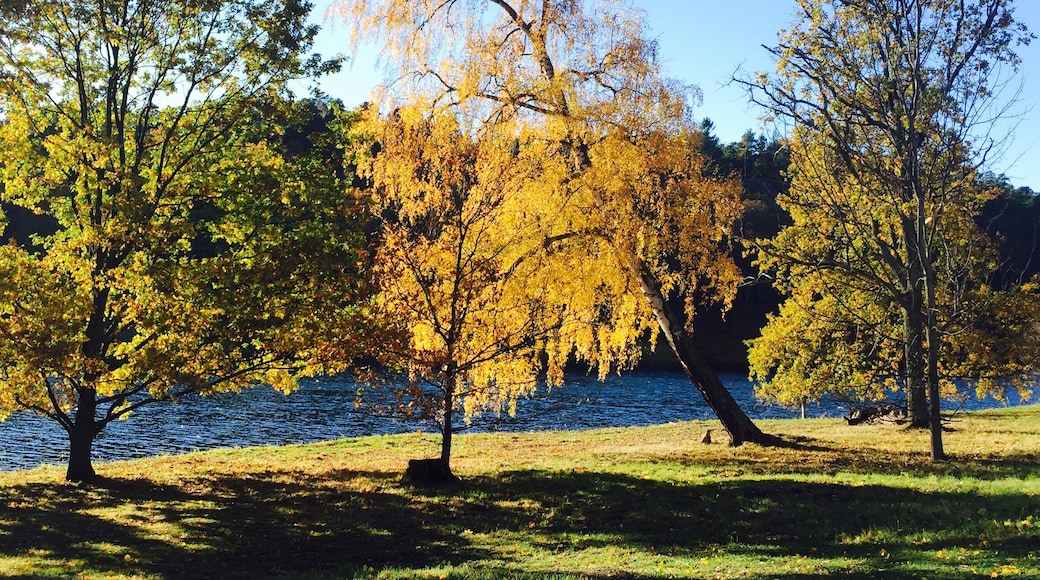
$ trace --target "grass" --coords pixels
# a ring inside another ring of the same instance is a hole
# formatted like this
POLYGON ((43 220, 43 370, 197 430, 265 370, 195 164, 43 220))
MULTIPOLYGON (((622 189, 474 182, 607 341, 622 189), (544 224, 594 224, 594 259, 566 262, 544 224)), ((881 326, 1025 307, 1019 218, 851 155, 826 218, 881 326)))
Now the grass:
POLYGON ((679 423, 643 428, 523 434, 474 434, 457 437, 453 466, 464 482, 448 489, 414 489, 399 484, 407 459, 433 454, 438 447, 428 434, 361 438, 298 446, 224 450, 97 465, 104 479, 90 487, 62 483, 63 469, 51 467, 0 474, 0 575, 11 577, 154 578, 744 578, 980 578, 1040 575, 1040 406, 962 415, 945 438, 952 461, 934 465, 927 457, 927 434, 885 425, 846 426, 839 420, 762 421, 763 430, 783 437, 786 447, 703 445, 698 440, 710 423, 679 423))

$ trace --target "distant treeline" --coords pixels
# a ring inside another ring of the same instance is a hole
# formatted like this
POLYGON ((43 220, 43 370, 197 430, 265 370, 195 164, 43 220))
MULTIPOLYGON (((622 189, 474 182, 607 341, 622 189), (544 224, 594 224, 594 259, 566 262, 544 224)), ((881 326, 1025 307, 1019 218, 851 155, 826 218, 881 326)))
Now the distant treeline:
MULTIPOLYGON (((767 137, 749 130, 736 142, 722 144, 714 134, 715 124, 707 118, 700 125, 704 133, 703 152, 711 158, 719 175, 740 175, 744 186, 745 214, 737 232, 746 240, 773 236, 788 219, 776 202, 777 196, 787 190, 789 183, 786 174, 790 162, 789 151, 782 139, 767 137)), ((991 174, 980 175, 980 183, 991 189, 993 197, 981 210, 977 219, 980 226, 999 243, 1002 260, 999 269, 993 272, 995 287, 1002 288, 1040 275, 1040 203, 1037 192, 1028 187, 1013 185, 1006 176, 991 174)), ((743 341, 756 337, 766 321, 766 315, 778 308, 782 297, 765 281, 760 280, 744 245, 737 244, 734 249, 736 259, 747 275, 748 283, 740 288, 731 310, 725 314, 718 308, 704 308, 695 321, 695 337, 704 352, 719 370, 741 371, 746 369, 746 348, 743 341)), ((673 364, 673 357, 663 350, 660 356, 649 356, 646 364, 666 366, 673 364)))

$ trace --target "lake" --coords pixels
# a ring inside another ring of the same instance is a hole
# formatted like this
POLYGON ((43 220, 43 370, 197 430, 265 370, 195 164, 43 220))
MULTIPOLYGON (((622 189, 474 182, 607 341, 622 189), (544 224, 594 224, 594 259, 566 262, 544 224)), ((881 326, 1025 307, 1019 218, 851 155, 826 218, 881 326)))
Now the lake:
MULTIPOLYGON (((180 404, 157 404, 139 409, 128 420, 111 423, 94 443, 94 460, 101 461, 180 453, 213 448, 301 443, 367 435, 396 433, 431 428, 427 423, 404 424, 385 417, 373 417, 355 408, 356 383, 344 377, 305 380, 298 391, 285 396, 267 387, 257 387, 240 393, 188 398, 180 404)), ((598 381, 594 376, 568 374, 565 386, 547 391, 541 388, 530 398, 519 401, 516 417, 485 415, 475 420, 471 431, 506 431, 577 430, 604 427, 634 426, 715 418, 698 393, 682 373, 639 371, 598 381)), ((0 425, 0 471, 31 468, 43 464, 64 464, 67 459, 67 438, 57 423, 28 413, 15 413, 0 425)), ((740 405, 753 419, 798 417, 801 411, 756 401, 752 384, 739 374, 723 374, 722 379, 740 405)), ((807 406, 810 417, 837 417, 848 413, 848 407, 834 400, 807 406)), ((1001 406, 997 400, 971 401, 963 406, 964 410, 1001 406)), ((946 403, 944 410, 958 408, 956 403, 946 403)))

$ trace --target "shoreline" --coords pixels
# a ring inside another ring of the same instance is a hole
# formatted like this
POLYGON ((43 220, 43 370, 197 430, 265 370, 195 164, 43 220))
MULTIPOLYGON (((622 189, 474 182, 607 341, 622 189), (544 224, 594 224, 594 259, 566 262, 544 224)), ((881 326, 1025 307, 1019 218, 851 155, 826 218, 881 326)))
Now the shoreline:
MULTIPOLYGON (((131 457, 102 459, 94 459, 95 467, 133 461, 168 458, 181 458, 188 455, 213 452, 220 453, 239 451, 247 452, 264 449, 293 448, 303 446, 330 444, 342 442, 360 442, 370 439, 383 439, 416 435, 421 438, 436 438, 440 436, 420 428, 411 428, 390 432, 350 435, 337 438, 294 442, 288 442, 248 445, 214 446, 186 449, 170 452, 141 453, 131 457)), ((704 429, 710 428, 721 435, 724 431, 716 418, 706 419, 693 419, 636 425, 622 425, 569 429, 552 429, 521 431, 475 430, 455 434, 455 440, 486 436, 507 438, 551 436, 571 434, 587 435, 605 432, 663 428, 696 425, 702 435, 704 429)), ((888 426, 899 429, 899 425, 882 423, 865 423, 857 425, 847 425, 838 422, 841 417, 777 417, 756 420, 756 424, 796 424, 811 425, 815 423, 833 422, 855 434, 855 430, 888 426)), ((1005 412, 1028 414, 1031 410, 1040 416, 1040 401, 1001 407, 957 411, 956 418, 1005 412)), ((65 463, 61 460, 10 469, 0 467, 0 475, 23 473, 43 469, 65 469, 65 463)), ((436 445, 431 444, 430 450, 435 450, 436 445)), ((67 440, 61 440, 62 445, 67 445, 67 440)))

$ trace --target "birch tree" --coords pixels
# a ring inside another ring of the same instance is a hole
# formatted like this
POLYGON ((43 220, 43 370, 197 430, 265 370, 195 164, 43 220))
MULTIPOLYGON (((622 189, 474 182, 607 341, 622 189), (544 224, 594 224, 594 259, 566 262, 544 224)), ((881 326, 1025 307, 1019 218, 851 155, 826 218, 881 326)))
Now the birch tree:
POLYGON ((690 343, 694 305, 700 299, 730 304, 740 274, 730 257, 729 231, 740 210, 738 182, 706 175, 704 158, 695 148, 673 145, 696 139, 696 126, 689 113, 696 90, 661 75, 655 42, 649 39, 642 13, 619 2, 545 2, 497 0, 393 1, 342 0, 334 3, 330 13, 352 26, 353 42, 381 42, 386 48, 384 56, 391 79, 382 97, 385 102, 418 101, 453 110, 483 126, 518 120, 537 125, 543 139, 557 145, 550 154, 562 160, 557 173, 544 173, 542 187, 555 188, 558 217, 554 239, 581 240, 604 267, 626 282, 626 291, 637 295, 644 305, 641 312, 669 344, 688 375, 723 424, 734 444, 768 440, 743 412, 706 361, 690 343))
POLYGON ((359 174, 371 180, 374 204, 383 213, 374 265, 379 291, 374 310, 401 338, 375 347, 381 373, 370 375, 376 410, 406 420, 432 421, 441 434, 440 475, 449 478, 452 436, 482 412, 514 413, 519 399, 533 391, 544 373, 549 387, 561 385, 564 367, 572 353, 585 360, 622 364, 638 355, 634 337, 646 329, 640 305, 624 292, 624 281, 598 268, 599 261, 587 253, 587 247, 544 229, 557 218, 552 189, 538 194, 540 175, 555 163, 545 149, 553 147, 523 128, 503 123, 474 135, 448 111, 432 112, 403 107, 380 119, 371 109, 369 121, 358 126, 359 174), (369 156, 367 142, 373 142, 378 153, 369 156))

